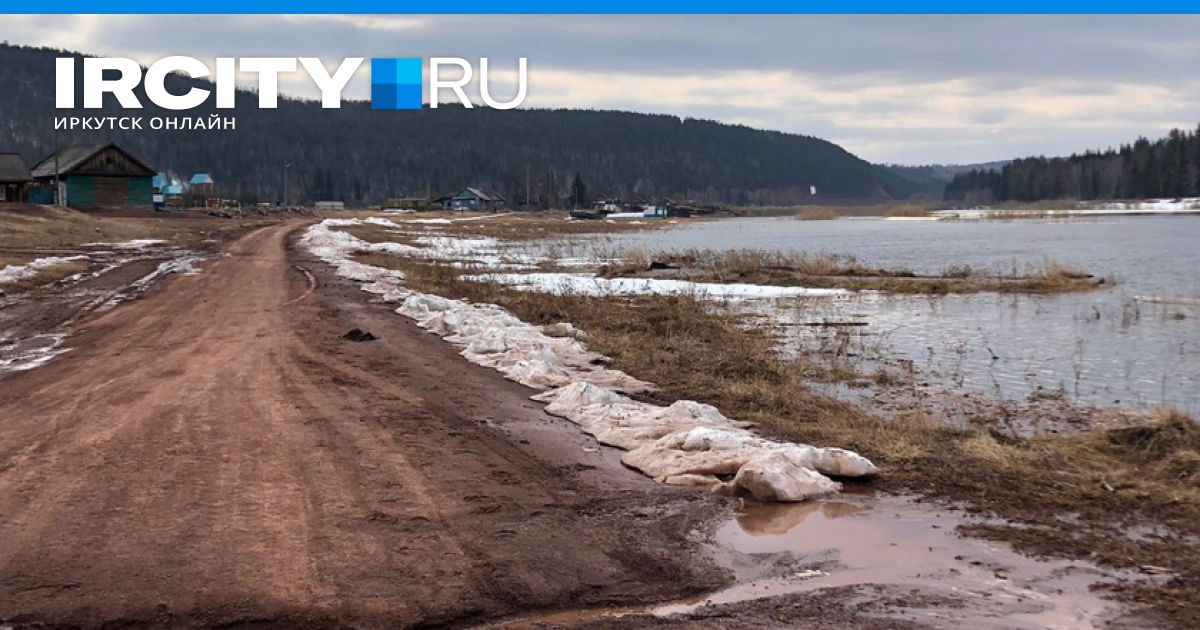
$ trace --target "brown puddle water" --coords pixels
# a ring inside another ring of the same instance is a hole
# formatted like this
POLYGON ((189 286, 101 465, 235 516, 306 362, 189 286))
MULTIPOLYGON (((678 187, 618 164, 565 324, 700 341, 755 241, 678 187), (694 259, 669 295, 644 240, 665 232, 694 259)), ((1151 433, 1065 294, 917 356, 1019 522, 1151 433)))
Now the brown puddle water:
POLYGON ((1012 551, 1007 545, 957 536, 955 529, 968 520, 958 512, 944 511, 903 498, 845 494, 830 500, 797 504, 746 504, 736 518, 718 527, 712 541, 716 560, 735 572, 734 586, 693 599, 640 606, 569 611, 511 621, 498 627, 516 629, 636 614, 663 616, 686 614, 706 606, 719 606, 835 587, 879 584, 892 602, 877 614, 913 620, 934 627, 1008 629, 1092 629, 1119 615, 1120 609, 1090 588, 1108 578, 1134 578, 1132 574, 1107 571, 1085 562, 1035 560, 1012 551))

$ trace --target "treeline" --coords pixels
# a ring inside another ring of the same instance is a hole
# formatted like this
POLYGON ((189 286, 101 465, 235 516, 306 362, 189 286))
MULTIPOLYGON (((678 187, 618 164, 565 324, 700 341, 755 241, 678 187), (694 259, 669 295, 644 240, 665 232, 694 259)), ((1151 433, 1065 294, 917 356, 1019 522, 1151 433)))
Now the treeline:
POLYGON ((957 175, 946 187, 944 198, 949 201, 980 203, 1011 201, 1029 202, 1050 199, 1097 200, 1200 197, 1200 127, 1194 132, 1172 130, 1167 137, 1153 142, 1143 138, 1114 150, 1073 155, 1067 158, 1050 158, 1040 157, 1015 160, 999 170, 975 170, 957 175))
MULTIPOLYGON (((256 92, 238 90, 235 109, 215 110, 215 98, 186 113, 159 109, 137 88, 142 110, 121 109, 109 94, 103 109, 55 110, 55 58, 74 53, 0 45, 0 151, 17 151, 31 163, 51 153, 55 145, 54 117, 70 116, 208 117, 212 114, 236 118, 236 130, 59 131, 59 144, 96 144, 116 141, 155 168, 183 181, 196 171, 213 174, 219 196, 272 203, 282 198, 285 164, 292 201, 340 200, 352 204, 374 205, 388 198, 455 192, 468 185, 497 189, 511 200, 524 199, 526 190, 540 203, 564 203, 575 173, 580 173, 592 194, 684 198, 709 203, 774 205, 906 197, 914 185, 821 139, 672 116, 606 111, 526 109, 504 110, 450 106, 414 111, 376 111, 367 102, 345 102, 340 109, 322 109, 317 101, 281 99, 278 109, 258 109, 256 92)), ((211 82, 172 75, 165 86, 173 95, 197 88, 213 90, 211 82)), ((76 72, 77 95, 81 95, 82 72, 76 72)))

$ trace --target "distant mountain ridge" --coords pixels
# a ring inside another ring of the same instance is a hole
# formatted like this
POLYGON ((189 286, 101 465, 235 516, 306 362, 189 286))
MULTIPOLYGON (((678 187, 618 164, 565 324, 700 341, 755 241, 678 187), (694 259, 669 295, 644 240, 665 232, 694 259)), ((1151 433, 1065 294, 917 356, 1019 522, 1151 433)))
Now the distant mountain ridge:
POLYGON ((1008 164, 1008 160, 971 164, 953 164, 905 165, 892 164, 880 165, 891 173, 904 179, 912 186, 911 194, 919 196, 926 200, 941 199, 944 195, 946 187, 956 177, 964 173, 977 172, 984 172, 1001 169, 1008 164))
MULTIPOLYGON (((904 198, 919 187, 907 178, 863 160, 830 142, 816 138, 695 119, 614 111, 527 109, 503 110, 450 106, 414 111, 371 110, 368 102, 344 102, 341 109, 324 109, 315 101, 281 98, 278 110, 258 110, 256 93, 238 89, 235 109, 215 110, 214 98, 187 113, 159 109, 136 88, 144 109, 122 110, 110 94, 101 110, 59 110, 54 107, 54 58, 81 55, 48 49, 0 45, 0 84, 9 87, 0 93, 0 151, 19 151, 30 164, 53 152, 54 144, 53 118, 67 116, 207 117, 212 114, 236 118, 236 130, 59 131, 59 144, 94 144, 116 141, 155 168, 182 179, 196 172, 212 173, 220 196, 273 203, 281 198, 285 164, 290 163, 288 186, 293 201, 338 200, 353 204, 376 204, 387 198, 455 191, 469 184, 496 189, 512 199, 523 198, 528 184, 534 198, 557 199, 566 191, 575 172, 580 173, 591 193, 690 198, 707 203, 781 205, 904 198)), ((173 74, 167 81, 168 92, 181 95, 193 86, 212 90, 213 83, 173 74)))

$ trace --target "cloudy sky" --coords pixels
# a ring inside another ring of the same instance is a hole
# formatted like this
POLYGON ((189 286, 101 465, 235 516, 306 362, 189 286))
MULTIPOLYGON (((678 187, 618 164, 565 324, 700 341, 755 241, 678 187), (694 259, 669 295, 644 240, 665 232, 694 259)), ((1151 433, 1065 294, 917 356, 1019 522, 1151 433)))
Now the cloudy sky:
MULTIPOLYGON (((344 57, 487 57, 499 71, 493 95, 502 102, 512 97, 517 57, 528 58, 529 82, 525 106, 618 109, 699 117, 831 139, 870 161, 912 164, 980 162, 1035 154, 1058 155, 1089 148, 1104 148, 1142 136, 1158 137, 1174 126, 1196 129, 1200 115, 1200 17, 851 16, 847 17, 655 16, 9 16, 0 21, 0 38, 15 44, 42 45, 99 55, 132 57, 146 65, 168 55, 187 55, 208 61, 216 57, 318 57, 334 68, 344 57)), ((280 84, 286 94, 317 96, 316 88, 302 71, 280 84)), ((369 61, 346 89, 348 98, 369 98, 369 61)))

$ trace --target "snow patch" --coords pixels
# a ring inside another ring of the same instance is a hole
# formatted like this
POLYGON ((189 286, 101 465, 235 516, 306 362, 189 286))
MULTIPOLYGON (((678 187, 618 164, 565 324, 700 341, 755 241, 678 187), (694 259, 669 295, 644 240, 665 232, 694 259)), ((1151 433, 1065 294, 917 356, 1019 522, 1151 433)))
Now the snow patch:
POLYGON ((160 239, 134 239, 128 241, 116 243, 96 242, 83 244, 82 247, 109 247, 117 249, 141 249, 166 243, 167 241, 160 239))
MULTIPOLYGON (((327 220, 308 229, 301 241, 312 253, 334 267, 336 274, 365 283, 361 286, 384 301, 401 304, 395 311, 459 348, 468 361, 497 370, 511 380, 545 391, 531 398, 547 403, 546 412, 568 419, 602 443, 626 449, 622 462, 665 484, 706 486, 721 492, 744 492, 762 500, 801 501, 837 492, 841 485, 824 475, 854 477, 874 475, 879 471, 868 459, 848 450, 770 441, 752 434, 748 425, 730 420, 713 406, 686 399, 665 407, 635 400, 626 395, 654 391, 657 386, 605 366, 607 358, 586 348, 584 332, 565 322, 542 328, 526 323, 496 304, 478 304, 412 291, 402 285, 403 275, 349 260, 356 251, 375 251, 380 244, 367 243, 343 232, 333 231, 339 220, 327 220), (718 476, 734 476, 727 482, 718 476)), ((835 291, 741 285, 711 285, 678 281, 614 279, 638 283, 623 290, 695 292, 709 290, 724 296, 768 297, 843 293, 835 291)), ((495 274, 483 277, 535 278, 534 283, 589 287, 608 279, 566 274, 495 274)), ((463 247, 432 240, 424 242, 437 252, 458 251, 463 247)), ((411 248, 417 256, 430 254, 426 248, 411 248)))
POLYGON ((18 341, 6 340, 0 340, 0 374, 7 372, 31 370, 46 363, 56 356, 68 350, 62 346, 66 334, 45 334, 18 341))
POLYGON ((766 299, 804 296, 813 297, 844 295, 851 293, 843 289, 821 289, 742 284, 702 283, 671 279, 637 278, 604 278, 589 274, 547 273, 503 274, 499 273, 463 277, 470 280, 498 282, 519 290, 536 291, 560 294, 580 294, 592 296, 615 295, 695 295, 704 297, 738 299, 766 299))
POLYGON ((65 257, 46 257, 38 258, 25 265, 8 265, 0 270, 0 284, 12 283, 36 276, 40 271, 63 263, 87 259, 87 256, 80 255, 65 257))

